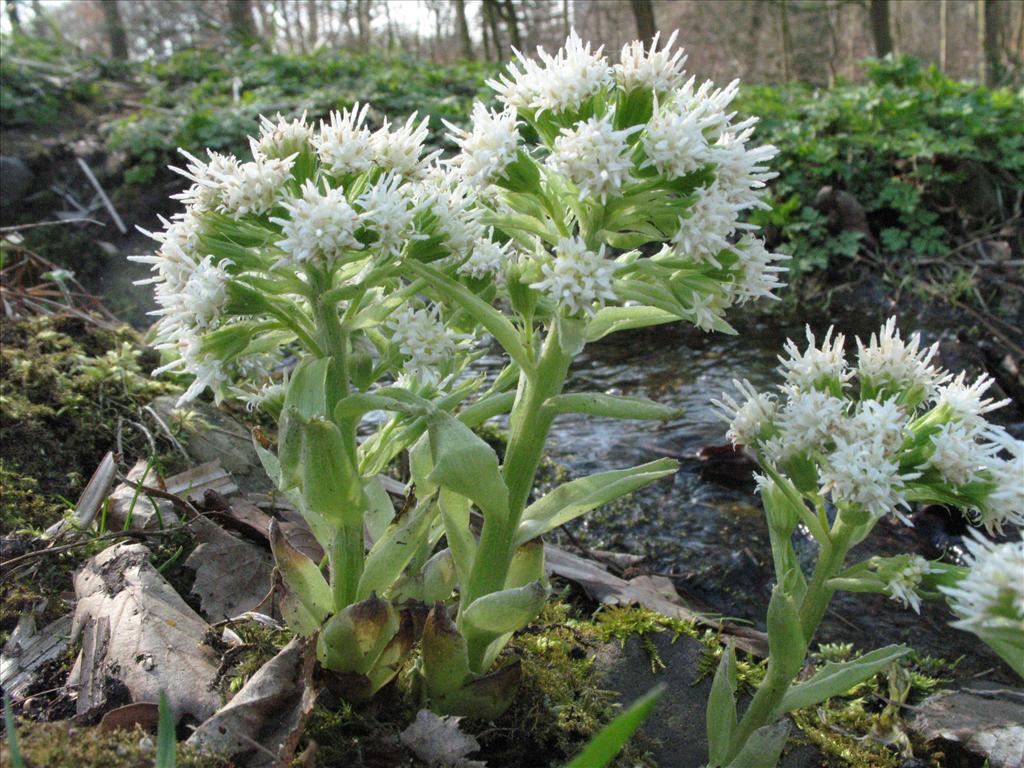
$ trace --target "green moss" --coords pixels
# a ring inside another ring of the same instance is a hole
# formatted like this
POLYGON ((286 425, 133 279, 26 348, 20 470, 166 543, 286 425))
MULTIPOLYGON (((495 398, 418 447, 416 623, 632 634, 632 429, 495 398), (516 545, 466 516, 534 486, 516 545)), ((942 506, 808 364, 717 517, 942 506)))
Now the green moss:
MULTIPOLYGON (((51 768, 152 768, 155 756, 155 736, 137 727, 133 730, 102 731, 97 727, 83 728, 67 722, 37 723, 25 721, 18 724, 19 749, 27 765, 51 768)), ((229 762, 198 753, 179 744, 178 749, 178 765, 184 768, 228 768, 229 762)), ((10 756, 5 742, 1 755, 0 764, 10 765, 10 756)))

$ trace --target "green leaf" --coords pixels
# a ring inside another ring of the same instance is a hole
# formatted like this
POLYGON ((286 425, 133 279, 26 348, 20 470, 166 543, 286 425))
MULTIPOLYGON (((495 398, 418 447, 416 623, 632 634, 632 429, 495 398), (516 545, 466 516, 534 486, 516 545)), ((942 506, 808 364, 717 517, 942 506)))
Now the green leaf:
POLYGON ((909 653, 910 649, 906 646, 890 645, 850 661, 840 663, 828 662, 809 679, 789 689, 776 710, 779 716, 787 712, 815 705, 829 698, 843 694, 887 667, 891 663, 909 653))
POLYGON ((498 591, 480 597, 462 611, 461 620, 466 628, 483 635, 496 636, 519 630, 535 618, 543 607, 547 597, 547 590, 540 582, 536 581, 521 587, 498 591))
POLYGON ((707 732, 709 747, 709 764, 714 765, 721 765, 728 755, 731 739, 737 723, 735 696, 737 688, 737 676, 735 650, 730 643, 724 650, 714 677, 707 708, 707 732))
POLYGON ((668 407, 646 398, 627 396, 617 396, 600 393, 572 393, 555 396, 545 401, 544 407, 549 409, 555 414, 580 413, 591 415, 627 419, 650 420, 664 420, 678 418, 682 413, 681 409, 668 407))
POLYGON ((447 299, 457 303, 486 329, 524 371, 532 371, 533 363, 522 340, 520 333, 504 315, 479 298, 465 287, 428 266, 412 261, 405 262, 410 270, 429 281, 430 285, 447 299))
POLYGON ((288 623, 300 634, 308 636, 314 633, 330 612, 332 605, 332 595, 330 586, 317 565, 308 557, 291 546, 277 521, 272 518, 268 533, 275 564, 288 591, 282 602, 282 610, 288 623))
POLYGON ((790 726, 788 721, 781 721, 772 725, 763 726, 752 733, 738 755, 729 763, 728 768, 774 768, 777 764, 788 737, 790 726))
MULTIPOLYGON (((158 711, 158 723, 155 768, 176 768, 176 743, 175 722, 165 695, 162 691, 159 696, 158 711)), ((16 767, 19 761, 12 761, 16 767)))
POLYGON ((788 682, 801 671, 806 654, 807 644, 802 629, 799 612, 792 597, 786 590, 783 584, 777 583, 772 591, 767 614, 767 626, 769 638, 770 675, 773 669, 778 676, 788 682))
POLYGON ((427 532, 437 511, 434 496, 428 496, 419 500, 413 510, 402 515, 389 525, 381 537, 375 543, 366 557, 357 592, 358 599, 365 599, 375 592, 383 594, 393 585, 414 555, 427 532))
POLYGON ((657 480, 675 473, 678 469, 678 462, 664 458, 637 467, 600 473, 563 484, 532 504, 524 511, 523 518, 516 535, 516 545, 524 543, 595 508, 657 480))
POLYGON ((428 429, 434 468, 429 477, 430 481, 470 499, 487 515, 491 515, 504 519, 508 514, 508 491, 501 474, 497 456, 492 448, 468 427, 456 418, 444 412, 437 412, 429 418, 428 429))
POLYGON ((586 342, 594 342, 612 333, 624 330, 648 327, 678 321, 679 315, 649 306, 633 306, 631 307, 605 307, 599 310, 589 322, 586 331, 586 342))
POLYGON ((439 496, 439 505, 444 526, 447 543, 452 552, 458 572, 459 583, 468 585, 477 549, 477 542, 470 528, 470 499, 443 488, 439 496))
POLYGON ((362 527, 362 492, 359 474, 347 450, 340 430, 335 423, 321 418, 314 418, 301 425, 302 433, 302 446, 300 467, 302 496, 310 510, 337 524, 362 527))
POLYGON ((375 542, 379 540, 395 516, 395 510, 390 495, 384 487, 379 477, 376 476, 365 481, 363 488, 367 503, 364 518, 364 522, 370 536, 371 540, 375 542))
POLYGON ((11 699, 9 693, 5 690, 3 695, 4 703, 4 717, 6 736, 11 762, 11 768, 26 768, 18 745, 16 724, 11 699))
POLYGON ((603 768, 610 763, 649 715, 664 690, 664 685, 659 685, 640 698, 591 739, 580 754, 563 768, 603 768))

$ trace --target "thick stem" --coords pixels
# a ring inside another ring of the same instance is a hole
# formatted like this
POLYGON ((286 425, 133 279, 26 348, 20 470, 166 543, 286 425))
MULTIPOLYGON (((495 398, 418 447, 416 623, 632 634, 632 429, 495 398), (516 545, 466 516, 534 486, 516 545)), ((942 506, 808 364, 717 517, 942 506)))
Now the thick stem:
MULTIPOLYGON (((503 519, 489 518, 485 519, 477 552, 467 587, 460 603, 467 607, 478 597, 504 589, 514 550, 515 535, 531 491, 553 417, 543 406, 547 399, 561 393, 572 357, 561 350, 557 335, 557 325, 554 325, 546 338, 539 363, 533 375, 521 374, 519 391, 510 416, 510 437, 502 470, 509 494, 508 516, 503 519)), ((485 670, 475 668, 481 661, 487 643, 476 643, 469 637, 471 667, 479 674, 485 670)))
POLYGON ((361 525, 358 527, 349 525, 340 527, 335 531, 335 535, 328 552, 330 568, 330 577, 335 613, 355 602, 363 567, 364 551, 363 531, 361 525))

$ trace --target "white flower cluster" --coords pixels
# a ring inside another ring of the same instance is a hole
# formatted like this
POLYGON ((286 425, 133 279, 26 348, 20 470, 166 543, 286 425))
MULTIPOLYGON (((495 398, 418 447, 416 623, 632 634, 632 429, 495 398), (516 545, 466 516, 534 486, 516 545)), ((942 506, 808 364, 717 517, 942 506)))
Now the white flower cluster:
POLYGON ((892 575, 886 586, 886 590, 891 599, 901 603, 905 607, 911 607, 916 613, 920 613, 920 607, 921 599, 918 591, 925 576, 931 572, 931 566, 926 559, 918 555, 913 555, 908 558, 906 565, 892 575))
POLYGON ((405 360, 404 367, 405 373, 421 384, 437 384, 443 376, 443 367, 453 359, 457 346, 465 337, 451 331, 440 321, 438 306, 427 309, 416 309, 405 307, 395 314, 388 324, 393 331, 392 342, 405 360))
POLYGON ((1007 523, 1024 524, 1024 443, 986 421, 984 414, 1004 404, 983 396, 993 382, 985 376, 968 385, 963 374, 955 377, 929 364, 936 348, 922 349, 917 334, 904 343, 891 318, 867 344, 859 340, 856 367, 846 362, 845 338, 830 328, 819 346, 808 328, 806 350, 788 340, 780 369, 785 378, 778 397, 757 392, 749 383, 736 384, 745 399, 741 403, 728 396, 716 404, 731 425, 727 436, 736 444, 750 445, 764 460, 783 470, 797 459, 815 463, 820 496, 830 496, 835 505, 855 505, 877 518, 890 513, 904 520, 911 489, 917 498, 947 498, 954 494, 990 531, 1007 523))
POLYGON ((615 270, 614 264, 605 258, 603 244, 597 252, 589 250, 580 238, 564 238, 554 247, 554 257, 541 263, 542 279, 529 286, 544 293, 558 306, 564 309, 571 315, 592 315, 607 300, 616 299, 611 280, 615 270))
POLYGON ((998 544, 976 533, 973 537, 965 537, 964 542, 967 548, 969 572, 953 586, 939 586, 940 590, 949 598, 953 611, 960 617, 955 626, 971 631, 978 631, 1008 629, 1024 635, 1024 534, 1020 540, 998 544))
POLYGON ((261 130, 258 138, 250 138, 250 146, 254 158, 273 158, 282 159, 291 157, 307 150, 313 135, 313 128, 306 121, 306 112, 300 118, 290 121, 278 114, 273 121, 264 116, 260 116, 261 130))
POLYGON ((625 45, 622 49, 619 63, 614 68, 619 83, 627 93, 639 89, 648 89, 656 94, 669 92, 681 86, 685 79, 684 67, 687 57, 682 49, 673 50, 678 33, 674 31, 659 51, 660 32, 655 35, 649 47, 645 49, 642 41, 633 41, 625 45))
POLYGON ((353 236, 359 220, 359 215, 349 204, 342 189, 320 190, 312 180, 308 180, 303 184, 301 197, 285 201, 281 206, 288 212, 288 218, 271 217, 270 221, 281 226, 284 237, 277 245, 288 254, 294 262, 325 260, 338 256, 345 249, 359 250, 362 246, 353 236))
POLYGON ((501 112, 494 112, 478 101, 473 108, 471 117, 472 127, 468 132, 447 121, 443 122, 450 132, 449 136, 459 147, 461 151, 451 162, 469 184, 481 187, 504 175, 505 170, 515 158, 518 148, 518 119, 514 109, 507 108, 501 112))
POLYGON ((365 172, 371 168, 374 160, 371 131, 364 125, 370 104, 359 105, 357 101, 351 109, 332 112, 329 116, 329 121, 321 121, 319 131, 310 139, 324 168, 335 177, 365 172))
POLYGON ((511 257, 512 247, 512 241, 500 244, 491 239, 494 231, 489 231, 486 238, 475 242, 469 259, 460 265, 457 272, 479 279, 489 275, 499 279, 511 257))
POLYGON ((590 197, 598 197, 604 205, 610 193, 618 193, 624 184, 632 180, 631 171, 633 166, 628 139, 640 126, 617 131, 613 128, 611 113, 598 118, 592 117, 564 130, 554 141, 553 150, 547 161, 549 166, 569 179, 578 187, 580 200, 590 197))

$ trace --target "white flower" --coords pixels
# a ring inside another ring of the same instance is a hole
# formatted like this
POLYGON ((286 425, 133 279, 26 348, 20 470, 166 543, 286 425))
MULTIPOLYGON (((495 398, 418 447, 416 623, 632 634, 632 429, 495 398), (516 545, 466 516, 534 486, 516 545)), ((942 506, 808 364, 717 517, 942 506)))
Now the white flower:
POLYGON ((925 575, 930 572, 930 565, 926 559, 917 555, 912 555, 905 566, 894 574, 886 586, 886 590, 891 599, 901 603, 905 607, 909 607, 919 614, 921 599, 917 592, 925 575))
POLYGON ((743 445, 756 446, 759 440, 759 436, 766 427, 770 427, 777 413, 778 407, 772 395, 759 393, 747 380, 733 380, 733 384, 746 399, 741 405, 729 394, 723 393, 721 401, 712 401, 719 411, 719 415, 731 425, 726 435, 734 445, 743 445))
POLYGON ((816 345, 815 336, 807 324, 805 331, 808 344, 807 348, 802 354, 793 340, 787 339, 783 350, 788 353, 788 359, 780 356, 781 370, 784 374, 789 385, 804 390, 810 390, 833 381, 844 384, 853 374, 847 370, 844 350, 845 335, 839 334, 832 340, 833 326, 829 327, 819 349, 816 345))
POLYGON ((611 282, 616 266, 604 257, 605 245, 601 246, 598 252, 589 251, 580 238, 564 238, 554 247, 555 257, 542 265, 543 279, 529 286, 534 289, 546 293, 550 299, 573 315, 583 314, 592 315, 596 312, 594 304, 602 306, 606 300, 616 299, 611 282))
POLYGON ((653 166, 661 173, 671 178, 679 178, 708 165, 711 159, 710 149, 704 131, 708 126, 705 116, 699 111, 687 111, 672 103, 660 108, 656 97, 654 112, 647 124, 641 141, 646 157, 642 167, 653 166))
POLYGON ((416 214, 416 209, 405 195, 405 190, 401 187, 401 178, 393 174, 388 174, 363 193, 357 201, 364 213, 364 220, 378 235, 378 240, 370 245, 386 254, 397 254, 411 234, 413 220, 416 214))
POLYGON ((944 481, 954 486, 962 486, 975 480, 978 476, 978 472, 987 466, 993 457, 996 449, 989 443, 978 443, 979 434, 976 430, 960 422, 950 422, 942 425, 937 433, 932 436, 931 441, 934 451, 927 460, 926 466, 934 468, 939 472, 944 481))
POLYGON ((182 213, 175 214, 171 220, 159 217, 164 226, 164 231, 155 233, 139 228, 142 233, 161 244, 155 254, 127 256, 129 260, 139 263, 148 264, 155 275, 149 278, 135 281, 136 285, 155 284, 158 301, 161 293, 176 293, 182 291, 199 259, 197 252, 199 244, 199 220, 191 208, 182 213))
POLYGON ((778 174, 769 170, 767 163, 779 152, 773 145, 764 145, 748 149, 746 145, 753 132, 753 118, 745 121, 743 130, 737 130, 738 126, 722 132, 715 144, 710 147, 709 158, 715 169, 715 183, 721 187, 723 195, 731 204, 740 206, 744 209, 753 208, 767 209, 771 207, 761 199, 766 192, 766 183, 778 174))
POLYGON ((416 192, 421 207, 429 208, 436 218, 435 226, 438 233, 442 235, 446 246, 455 255, 460 257, 471 250, 474 243, 485 238, 485 229, 479 222, 481 210, 472 191, 457 177, 441 166, 434 166, 424 181, 418 185, 416 192))
POLYGON ((722 251, 731 249, 729 237, 738 228, 745 227, 738 222, 738 217, 741 207, 728 203, 717 184, 714 183, 709 187, 698 190, 698 199, 688 211, 689 217, 680 219, 679 228, 671 239, 677 253, 709 264, 717 269, 722 267, 716 256, 722 251))
POLYGON ((591 52, 589 43, 584 44, 573 30, 564 45, 553 57, 540 47, 536 50, 541 65, 516 51, 518 65, 514 63, 508 67, 508 74, 487 82, 508 105, 518 109, 530 109, 540 112, 547 110, 557 113, 576 109, 599 91, 612 85, 612 69, 602 55, 603 47, 591 52))
POLYGON ((270 218, 271 221, 281 226, 284 237, 277 245, 291 256, 292 261, 299 262, 327 259, 337 256, 345 249, 359 249, 363 246, 356 240, 353 234, 359 223, 359 216, 348 203, 342 189, 329 189, 322 193, 310 179, 302 185, 302 196, 282 202, 282 207, 289 212, 289 218, 270 218))
POLYGON ((936 396, 936 409, 947 408, 951 411, 953 418, 963 421, 970 426, 979 428, 985 425, 982 415, 1005 406, 1010 402, 1009 398, 999 401, 983 396, 995 381, 986 374, 980 376, 971 384, 967 385, 965 372, 961 372, 952 380, 939 389, 936 396))
POLYGON ((634 41, 626 44, 621 51, 620 62, 614 68, 623 89, 627 92, 640 88, 651 90, 657 93, 665 93, 681 86, 685 80, 684 67, 687 57, 682 49, 672 50, 679 32, 674 30, 661 50, 657 50, 660 32, 656 34, 647 50, 641 41, 634 41))
POLYGON ((452 360, 456 351, 456 344, 462 338, 447 329, 438 317, 438 307, 414 310, 407 306, 395 314, 389 325, 393 332, 392 341, 398 348, 401 355, 406 358, 405 371, 422 383, 436 384, 441 376, 441 367, 452 360))
POLYGON ((306 121, 305 111, 300 119, 288 121, 279 114, 275 116, 275 122, 261 115, 261 130, 258 138, 250 138, 251 150, 255 158, 275 158, 282 159, 303 152, 308 148, 313 135, 313 129, 306 121))
POLYGON ((805 391, 789 390, 787 400, 780 410, 777 421, 780 434, 765 446, 775 460, 783 461, 795 455, 823 449, 837 434, 845 418, 846 402, 827 393, 815 390, 805 391))
POLYGON ((472 113, 472 127, 470 131, 463 130, 444 120, 445 125, 450 131, 449 136, 459 147, 461 151, 451 162, 467 182, 476 186, 482 186, 503 175, 508 165, 516 158, 518 141, 518 123, 515 110, 509 107, 499 113, 488 109, 480 102, 475 102, 472 113))
POLYGON ((590 196, 598 196, 604 205, 607 201, 608 194, 618 192, 624 184, 632 180, 631 172, 632 164, 628 137, 640 127, 635 127, 615 132, 610 113, 600 118, 593 117, 577 124, 571 129, 564 129, 554 141, 553 150, 547 161, 548 165, 571 180, 578 187, 580 200, 590 196))
POLYGON ((188 189, 170 197, 179 201, 198 212, 216 209, 221 204, 221 177, 225 175, 234 175, 240 164, 235 156, 219 154, 208 149, 209 162, 204 162, 179 147, 179 152, 189 161, 185 170, 173 167, 169 169, 195 182, 188 189))
POLYGON ((987 435, 994 443, 992 455, 986 460, 986 467, 996 488, 989 494, 981 511, 981 522, 988 531, 1000 531, 1005 523, 1024 527, 1024 441, 1015 439, 1002 429, 991 429, 987 435), (1007 454, 1007 459, 995 453, 996 448, 1007 454))
POLYGON ((778 277, 789 269, 774 263, 790 259, 788 255, 768 252, 763 240, 746 235, 735 247, 734 251, 740 255, 740 277, 730 286, 735 302, 741 305, 748 301, 763 298, 780 299, 772 292, 786 285, 778 277))
POLYGON ((294 156, 282 159, 258 157, 254 160, 240 165, 231 171, 215 172, 215 177, 220 182, 221 202, 218 207, 222 212, 235 216, 241 216, 249 214, 264 214, 275 205, 284 185, 290 177, 294 156))
POLYGON ((899 511, 900 506, 910 509, 904 494, 906 481, 915 479, 920 473, 900 475, 898 462, 890 457, 881 438, 848 442, 839 436, 826 464, 821 468, 820 475, 822 496, 830 492, 833 504, 856 504, 878 519, 890 512, 910 526, 910 521, 899 511))
POLYGON ((940 590, 949 598, 952 610, 961 618, 954 626, 971 631, 1009 627, 1024 634, 1024 534, 1020 540, 997 544, 972 530, 973 537, 963 539, 968 552, 969 572, 954 587, 940 586, 940 590))
POLYGON ((377 164, 382 168, 408 178, 420 178, 437 152, 423 158, 424 143, 428 134, 427 126, 430 118, 425 116, 417 125, 417 113, 413 113, 402 126, 392 132, 390 123, 386 118, 381 128, 372 135, 371 144, 377 164))
POLYGON ((847 441, 867 440, 876 438, 880 440, 887 454, 892 455, 898 452, 903 445, 907 431, 907 416, 904 410, 897 404, 896 399, 892 398, 882 402, 873 400, 862 401, 858 404, 856 413, 841 426, 843 435, 847 441))
POLYGON ((724 88, 715 88, 714 83, 706 80, 694 91, 695 78, 691 77, 685 84, 674 93, 673 98, 677 109, 686 112, 694 112, 698 114, 700 123, 711 141, 716 140, 736 113, 726 111, 739 93, 739 79, 734 80, 724 88))
POLYGON ((178 359, 153 371, 154 376, 172 370, 181 370, 194 376, 192 383, 176 402, 176 407, 181 407, 199 396, 207 387, 216 392, 218 403, 230 378, 222 361, 208 353, 201 352, 201 343, 197 336, 186 334, 173 343, 163 344, 162 348, 175 347, 179 353, 178 359))
POLYGON ((509 258, 509 253, 513 245, 511 241, 504 244, 497 243, 490 239, 492 232, 488 232, 487 238, 477 241, 474 245, 470 258, 460 265, 457 271, 475 278, 481 278, 491 275, 498 275, 502 273, 509 258))
POLYGON ((711 331, 716 329, 719 319, 723 318, 727 307, 725 296, 717 292, 703 293, 691 290, 689 302, 689 306, 683 301, 685 308, 684 316, 700 329, 706 331, 711 331))
POLYGON ((364 172, 372 167, 374 155, 370 130, 364 125, 370 104, 360 105, 357 101, 352 107, 341 112, 334 111, 329 114, 329 123, 321 120, 319 132, 311 140, 321 162, 330 173, 337 176, 364 172))
POLYGON ((921 351, 919 334, 913 334, 907 342, 903 341, 896 326, 896 317, 890 317, 877 334, 872 334, 869 344, 865 345, 858 337, 858 374, 863 384, 866 380, 877 388, 884 388, 889 395, 897 395, 909 390, 920 391, 927 395, 931 395, 944 378, 937 369, 928 365, 938 349, 937 343, 921 351))
POLYGON ((218 323, 227 299, 226 289, 230 276, 223 265, 218 265, 213 262, 213 257, 208 255, 197 264, 180 293, 173 297, 169 297, 168 305, 154 313, 166 316, 172 325, 181 325, 191 330, 202 331, 214 328, 218 323))

